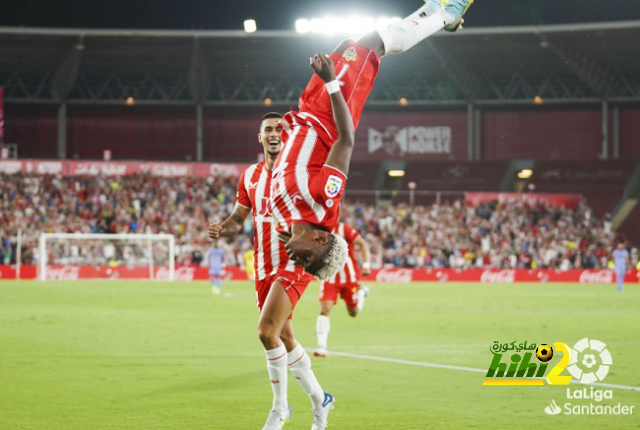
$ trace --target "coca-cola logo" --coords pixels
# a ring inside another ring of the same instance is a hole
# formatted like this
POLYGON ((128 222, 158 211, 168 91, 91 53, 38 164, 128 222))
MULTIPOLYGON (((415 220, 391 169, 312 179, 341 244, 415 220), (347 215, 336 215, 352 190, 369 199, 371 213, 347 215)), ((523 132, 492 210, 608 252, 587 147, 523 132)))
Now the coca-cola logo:
POLYGON ((485 270, 482 274, 480 279, 481 283, 514 283, 516 274, 515 270, 505 270, 497 271, 485 270))
POLYGON ((408 269, 382 269, 377 273, 376 278, 376 282, 403 282, 405 283, 412 282, 413 278, 413 271, 408 269))
POLYGON ((79 271, 79 267, 73 266, 62 266, 58 267, 46 267, 46 279, 51 280, 78 280, 80 277, 79 271))
POLYGON ((614 276, 613 271, 607 270, 601 270, 597 271, 583 271, 580 276, 580 284, 608 284, 614 282, 614 276))
MULTIPOLYGON (((175 269, 174 274, 174 279, 177 281, 193 281, 195 277, 195 268, 191 267, 180 267, 175 269)), ((158 269, 155 276, 157 280, 170 280, 169 272, 169 268, 163 266, 158 269)))

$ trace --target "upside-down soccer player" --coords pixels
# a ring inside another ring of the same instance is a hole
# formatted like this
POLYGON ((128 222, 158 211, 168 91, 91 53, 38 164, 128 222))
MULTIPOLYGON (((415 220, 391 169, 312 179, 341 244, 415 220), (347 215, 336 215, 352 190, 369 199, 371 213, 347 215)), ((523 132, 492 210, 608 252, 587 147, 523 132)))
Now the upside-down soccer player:
POLYGON ((327 346, 330 327, 330 311, 337 302, 339 296, 343 299, 347 307, 347 312, 351 317, 355 317, 362 311, 368 290, 360 284, 360 276, 370 274, 370 254, 369 245, 355 229, 346 223, 340 222, 333 233, 344 239, 348 245, 348 256, 344 265, 336 274, 321 283, 319 300, 320 304, 320 311, 316 324, 317 347, 313 354, 317 357, 326 357, 328 353, 327 346), (362 251, 363 260, 361 271, 356 256, 356 246, 362 251))
MULTIPOLYGON (((271 188, 270 209, 278 224, 278 234, 287 242, 286 251, 295 264, 321 280, 327 279, 344 264, 348 248, 344 240, 330 234, 339 219, 338 208, 343 194, 354 142, 354 131, 360 119, 364 104, 377 74, 380 57, 405 51, 445 26, 459 27, 463 15, 473 0, 431 0, 427 4, 405 19, 382 30, 367 34, 357 42, 349 41, 343 42, 330 57, 323 54, 316 54, 310 61, 315 73, 299 100, 300 112, 289 112, 283 119, 282 124, 286 134, 281 152, 274 167, 271 188)), ((305 288, 304 273, 280 271, 274 277, 263 307, 258 326, 258 335, 266 351, 268 371, 274 396, 273 405, 264 430, 281 429, 292 413, 286 402, 287 350, 280 338, 283 329, 305 288)), ((313 417, 312 430, 324 430, 327 426, 329 413, 335 402, 332 394, 316 395, 321 389, 319 385, 309 388, 313 417)))

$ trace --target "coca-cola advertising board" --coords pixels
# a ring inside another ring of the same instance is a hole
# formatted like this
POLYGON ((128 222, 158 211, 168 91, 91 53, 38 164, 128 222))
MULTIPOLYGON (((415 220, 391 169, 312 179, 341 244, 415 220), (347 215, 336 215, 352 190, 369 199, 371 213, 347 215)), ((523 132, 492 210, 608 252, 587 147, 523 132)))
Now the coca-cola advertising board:
MULTIPOLYGON (((541 283, 552 282, 590 284, 613 284, 616 280, 616 274, 610 270, 575 270, 559 271, 551 269, 528 270, 524 269, 435 269, 384 268, 373 270, 371 274, 362 279, 366 282, 391 283, 434 282, 444 283, 451 282, 473 282, 483 284, 541 283)), ((148 267, 131 267, 49 265, 47 269, 47 279, 56 280, 101 279, 151 279, 148 267)), ((209 280, 209 276, 207 267, 176 266, 174 276, 177 281, 209 280)), ((223 275, 226 281, 248 281, 247 272, 239 267, 227 267, 223 275)), ((16 267, 8 265, 0 265, 0 280, 16 279, 16 267)), ((37 279, 37 267, 33 265, 22 265, 21 270, 21 279, 37 279)), ((153 269, 153 278, 157 280, 169 280, 169 269, 165 266, 158 266, 153 269)), ((625 283, 640 283, 640 272, 632 270, 625 275, 625 283)))

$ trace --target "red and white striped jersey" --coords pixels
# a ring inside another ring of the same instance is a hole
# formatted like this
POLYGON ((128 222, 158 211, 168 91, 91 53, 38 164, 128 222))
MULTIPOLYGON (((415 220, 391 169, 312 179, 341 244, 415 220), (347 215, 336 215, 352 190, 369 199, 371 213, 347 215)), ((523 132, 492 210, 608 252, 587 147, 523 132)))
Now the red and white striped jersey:
MULTIPOLYGON (((346 184, 346 175, 333 167, 325 165, 329 152, 337 137, 337 133, 331 100, 323 81, 318 75, 314 73, 299 100, 300 112, 288 112, 282 120, 284 148, 276 162, 272 187, 272 211, 278 222, 278 230, 289 233, 293 223, 307 223, 331 232, 339 222, 339 206, 346 184)), ((330 55, 335 66, 336 78, 347 105, 356 130, 367 98, 373 86, 378 72, 380 60, 372 50, 351 40, 342 52, 334 52, 330 55)))
POLYGON ((360 276, 360 269, 359 269, 355 251, 355 241, 360 235, 356 230, 347 224, 340 222, 336 227, 333 233, 344 238, 348 245, 349 254, 345 264, 337 273, 327 280, 328 283, 333 284, 339 284, 358 283, 360 276))
POLYGON ((254 225, 254 261, 255 279, 262 280, 271 275, 275 275, 279 268, 293 272, 297 269, 289 258, 284 247, 284 243, 277 238, 276 225, 271 213, 269 201, 272 176, 272 171, 267 169, 264 161, 248 167, 240 176, 237 195, 237 204, 252 210, 254 225))
POLYGON ((288 113, 282 122, 287 138, 286 143, 275 164, 271 192, 271 210, 278 223, 278 231, 290 233, 291 225, 297 223, 307 223, 332 232, 339 219, 339 206, 346 184, 346 175, 336 168, 324 164, 333 142, 319 137, 317 129, 323 126, 316 121, 305 119, 307 114, 298 114, 288 113))

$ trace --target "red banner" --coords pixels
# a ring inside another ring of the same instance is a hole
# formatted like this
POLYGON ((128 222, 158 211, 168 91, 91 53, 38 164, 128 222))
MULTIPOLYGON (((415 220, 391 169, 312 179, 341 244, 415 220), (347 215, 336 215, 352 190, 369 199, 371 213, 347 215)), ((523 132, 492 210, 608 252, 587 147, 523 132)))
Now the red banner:
POLYGON ((479 192, 469 192, 465 194, 466 205, 475 206, 493 201, 497 201, 501 203, 510 202, 516 202, 520 201, 535 204, 543 202, 554 207, 565 207, 575 209, 582 198, 580 194, 553 194, 531 193, 501 193, 479 192))
POLYGON ((39 160, 0 160, 0 173, 15 174, 20 172, 32 174, 50 174, 68 176, 80 176, 84 175, 95 176, 99 175, 112 176, 125 176, 140 173, 147 173, 153 176, 168 177, 178 177, 193 176, 197 177, 220 176, 239 176, 243 170, 247 168, 249 164, 233 163, 226 164, 218 163, 185 163, 157 162, 77 161, 39 160))
MULTIPOLYGON (((465 270, 447 269, 414 269, 390 268, 374 270, 371 275, 363 278, 363 282, 398 283, 421 282, 477 282, 485 284, 496 283, 541 283, 550 282, 592 284, 615 284, 616 276, 612 270, 575 270, 559 271, 548 269, 535 270, 517 269, 469 269, 465 270)), ((107 266, 68 266, 52 265, 47 267, 47 278, 55 280, 102 279, 150 279, 149 267, 128 268, 123 266, 114 268, 107 266)), ((209 280, 208 268, 204 267, 180 266, 175 268, 175 278, 182 281, 209 280)), ((244 281, 248 279, 246 271, 238 267, 228 267, 223 274, 224 279, 230 281, 244 281)), ((0 279, 16 279, 16 266, 0 265, 0 279)), ((21 269, 21 279, 37 279, 37 269, 35 265, 23 265, 21 269)), ((154 278, 158 280, 168 280, 168 268, 161 266, 154 269, 154 278)), ((640 283, 640 273, 634 270, 626 273, 625 283, 640 283)))

